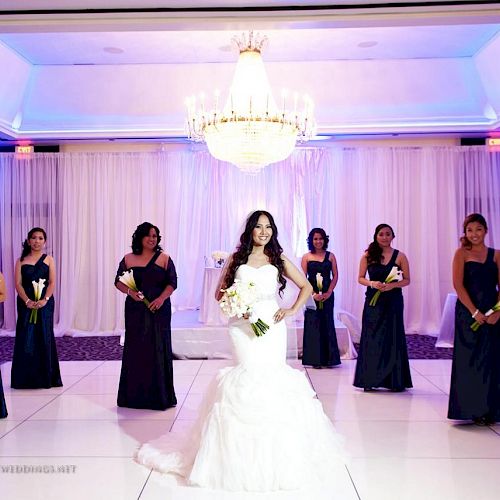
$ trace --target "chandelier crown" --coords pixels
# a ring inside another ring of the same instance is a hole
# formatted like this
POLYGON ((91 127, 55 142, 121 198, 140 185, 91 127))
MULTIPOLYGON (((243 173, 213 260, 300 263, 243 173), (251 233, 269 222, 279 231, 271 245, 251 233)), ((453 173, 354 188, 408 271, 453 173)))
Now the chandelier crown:
POLYGON ((267 36, 264 36, 258 33, 254 35, 253 31, 250 31, 247 39, 246 33, 242 33, 239 37, 237 36, 233 37, 232 41, 238 48, 240 53, 245 52, 254 52, 261 53, 268 40, 267 36))
POLYGON ((219 91, 214 92, 214 106, 206 107, 204 94, 200 94, 198 106, 196 97, 186 98, 188 137, 194 141, 205 142, 212 156, 220 160, 230 162, 245 172, 252 173, 257 172, 267 165, 284 160, 292 153, 297 141, 305 142, 315 135, 315 124, 312 99, 305 95, 300 106, 297 92, 293 94, 293 108, 287 109, 287 91, 282 92, 280 106, 274 100, 260 52, 268 37, 253 34, 251 31, 248 36, 244 35, 233 39, 240 49, 240 53, 233 79, 225 105, 219 106, 219 91))

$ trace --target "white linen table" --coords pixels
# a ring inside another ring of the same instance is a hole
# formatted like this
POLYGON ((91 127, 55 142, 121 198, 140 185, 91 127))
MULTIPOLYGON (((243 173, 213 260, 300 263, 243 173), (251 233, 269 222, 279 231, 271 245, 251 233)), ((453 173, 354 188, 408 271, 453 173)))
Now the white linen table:
POLYGON ((206 267, 204 271, 201 302, 199 316, 199 321, 204 324, 210 326, 227 325, 228 319, 222 313, 219 305, 215 298, 215 292, 221 276, 222 268, 206 267))
POLYGON ((435 346, 438 347, 453 347, 454 343, 455 314, 455 307, 457 299, 457 293, 448 293, 443 309, 439 331, 437 340, 435 346))

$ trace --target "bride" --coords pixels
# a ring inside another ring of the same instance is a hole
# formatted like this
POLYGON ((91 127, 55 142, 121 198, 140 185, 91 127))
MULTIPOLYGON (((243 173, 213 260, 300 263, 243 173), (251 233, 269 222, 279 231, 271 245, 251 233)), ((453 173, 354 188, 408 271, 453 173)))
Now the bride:
MULTIPOLYGON (((265 492, 300 489, 331 478, 332 472, 342 461, 339 437, 303 373, 286 365, 286 326, 283 318, 296 314, 312 292, 312 288, 304 276, 283 254, 277 238, 278 232, 272 215, 265 211, 256 211, 249 216, 237 250, 230 258, 222 277, 219 289, 231 286, 235 279, 254 283, 259 291, 259 298, 251 314, 261 319, 270 327, 264 335, 258 337, 253 333, 249 320, 244 318, 230 320, 229 333, 232 343, 235 366, 221 369, 209 389, 196 424, 180 451, 178 443, 168 434, 156 441, 143 445, 137 453, 137 461, 160 472, 181 474, 190 484, 218 490, 265 492), (276 299, 277 287, 280 294, 286 286, 286 277, 299 286, 300 292, 293 306, 288 309, 279 308, 276 299)), ((216 299, 222 298, 219 291, 216 299)))

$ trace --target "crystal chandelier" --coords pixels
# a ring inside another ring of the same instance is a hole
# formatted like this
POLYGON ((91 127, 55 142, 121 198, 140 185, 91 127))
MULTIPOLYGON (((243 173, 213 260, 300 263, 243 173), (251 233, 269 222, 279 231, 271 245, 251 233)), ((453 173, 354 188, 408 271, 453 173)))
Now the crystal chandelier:
POLYGON ((286 92, 282 93, 282 106, 278 107, 273 97, 261 56, 262 47, 268 38, 253 35, 250 31, 248 38, 244 35, 232 39, 238 46, 240 53, 232 83, 227 100, 223 108, 219 108, 219 92, 215 93, 214 106, 209 110, 205 105, 204 95, 200 94, 198 106, 195 96, 186 100, 188 117, 188 134, 190 139, 200 142, 205 142, 211 154, 217 159, 232 163, 245 172, 256 173, 269 164, 286 159, 292 152, 297 141, 304 142, 310 139, 315 133, 315 125, 312 100, 306 95, 299 111, 298 93, 293 95, 293 109, 286 110, 286 92))

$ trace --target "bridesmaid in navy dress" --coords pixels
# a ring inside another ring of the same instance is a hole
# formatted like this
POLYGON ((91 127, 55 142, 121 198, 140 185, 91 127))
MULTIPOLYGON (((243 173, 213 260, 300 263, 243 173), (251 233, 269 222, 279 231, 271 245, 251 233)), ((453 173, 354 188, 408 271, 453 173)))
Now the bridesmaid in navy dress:
POLYGON ((177 404, 173 382, 173 371, 171 337, 171 310, 170 297, 178 285, 175 267, 171 258, 163 252, 159 244, 161 240, 160 230, 149 222, 144 222, 137 227, 132 238, 132 253, 127 254, 120 263, 114 285, 127 296, 125 307, 125 340, 117 403, 121 407, 160 410, 164 410, 177 404), (127 270, 132 270, 139 292, 135 292, 118 279, 127 270), (143 300, 143 296, 151 303, 147 307, 143 300))
POLYGON ((334 290, 338 280, 338 272, 336 259, 333 253, 327 251, 329 238, 323 228, 315 228, 310 231, 308 238, 308 246, 310 251, 302 257, 301 266, 313 288, 313 297, 316 303, 316 310, 306 309, 304 320, 303 350, 302 365, 311 365, 316 368, 337 366, 341 363, 334 321, 334 290), (318 289, 317 274, 321 274, 323 281, 322 292, 318 289))
POLYGON ((386 224, 381 224, 376 227, 373 240, 362 257, 360 263, 358 282, 367 287, 363 313, 361 339, 354 380, 354 385, 368 391, 381 387, 398 392, 412 387, 403 318, 403 303, 402 288, 410 283, 410 273, 408 260, 402 252, 392 248, 391 244, 395 236, 392 228, 386 224), (401 271, 403 279, 398 282, 384 283, 394 265, 401 271), (369 304, 378 289, 381 293, 375 305, 369 304), (368 271, 369 279, 365 278, 368 271))
POLYGON ((456 251, 453 262, 453 283, 458 297, 455 313, 455 335, 448 414, 448 418, 458 420, 472 420, 479 425, 490 425, 500 420, 500 311, 487 316, 484 314, 500 300, 500 251, 486 247, 484 241, 487 230, 487 222, 481 214, 471 214, 464 220, 464 235, 461 239, 462 246, 456 251), (476 331, 471 330, 471 326, 476 321, 482 325, 476 331))
MULTIPOLYGON (((1 373, 0 374, 0 418, 6 418, 8 415, 7 409, 5 401, 2 382, 1 373)), ((0 273, 0 302, 4 302, 6 298, 6 291, 5 282, 2 273, 0 273)))
POLYGON ((17 389, 29 389, 59 387, 63 385, 61 379, 57 352, 53 329, 54 307, 54 300, 53 295, 55 287, 56 275, 55 266, 53 258, 42 252, 47 239, 45 231, 41 228, 35 227, 29 231, 27 240, 24 242, 22 254, 15 267, 15 278, 17 294, 17 311, 18 315, 11 374, 11 387, 17 389), (45 280, 40 299, 36 300, 33 281, 37 282, 41 279, 45 280), (36 311, 36 317, 32 318, 32 311, 36 311))

